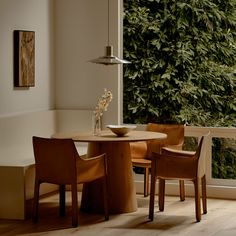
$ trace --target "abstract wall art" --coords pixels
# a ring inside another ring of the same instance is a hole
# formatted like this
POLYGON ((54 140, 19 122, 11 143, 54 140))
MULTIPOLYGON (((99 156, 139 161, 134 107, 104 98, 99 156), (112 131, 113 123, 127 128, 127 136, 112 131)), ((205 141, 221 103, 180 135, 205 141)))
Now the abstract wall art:
POLYGON ((35 31, 15 30, 14 33, 14 87, 31 87, 35 86, 35 31))

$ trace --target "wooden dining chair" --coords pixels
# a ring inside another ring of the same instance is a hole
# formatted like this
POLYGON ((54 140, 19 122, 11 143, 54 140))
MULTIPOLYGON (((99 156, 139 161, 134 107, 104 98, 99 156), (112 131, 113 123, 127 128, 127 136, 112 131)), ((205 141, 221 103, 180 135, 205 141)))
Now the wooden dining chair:
POLYGON ((205 164, 205 157, 207 152, 206 148, 208 137, 210 133, 208 133, 200 138, 200 141, 196 150, 197 151, 186 151, 178 150, 174 151, 173 149, 164 148, 161 154, 159 153, 153 153, 152 159, 151 176, 151 189, 150 193, 149 214, 149 219, 153 221, 154 213, 154 208, 155 192, 156 180, 159 179, 159 210, 164 212, 165 181, 166 180, 172 179, 183 180, 188 180, 193 181, 195 193, 195 207, 196 219, 198 223, 201 219, 200 187, 200 181, 202 186, 202 195, 203 213, 206 214, 207 212, 206 189, 205 164))
MULTIPOLYGON (((161 153, 162 147, 166 147, 181 150, 184 142, 184 125, 180 124, 164 124, 148 123, 146 130, 149 131, 165 133, 167 134, 167 139, 163 140, 153 141, 149 141, 147 142, 143 141, 130 143, 131 157, 132 161, 132 165, 135 167, 144 168, 144 197, 148 196, 149 192, 149 171, 151 167, 151 161, 150 157, 152 152, 156 152, 161 153)), ((181 179, 180 184, 180 198, 183 202, 184 198, 184 183, 181 179)))
POLYGON ((77 184, 89 182, 99 179, 103 182, 104 208, 105 220, 109 220, 108 206, 107 183, 107 166, 106 153, 92 158, 82 159, 79 155, 72 139, 54 139, 38 137, 33 136, 33 147, 35 159, 35 185, 34 190, 33 213, 33 221, 38 222, 39 195, 40 187, 40 183, 50 183, 59 185, 60 216, 65 216, 65 186, 70 184, 72 195, 72 226, 78 226, 78 207, 77 184))

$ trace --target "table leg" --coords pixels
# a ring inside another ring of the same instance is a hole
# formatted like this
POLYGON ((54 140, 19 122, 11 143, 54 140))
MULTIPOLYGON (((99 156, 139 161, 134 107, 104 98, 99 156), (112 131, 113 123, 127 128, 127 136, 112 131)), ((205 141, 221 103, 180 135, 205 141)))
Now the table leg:
MULTIPOLYGON (((109 212, 112 214, 133 212, 137 210, 137 206, 136 193, 133 176, 132 165, 130 154, 130 147, 128 142, 106 142, 96 143, 89 143, 88 152, 88 156, 92 156, 97 155, 102 153, 106 153, 108 158, 108 183, 109 205, 109 212)), ((81 207, 81 211, 92 212, 103 212, 103 208, 102 187, 100 181, 94 181, 96 182, 84 184, 82 196, 81 207)))

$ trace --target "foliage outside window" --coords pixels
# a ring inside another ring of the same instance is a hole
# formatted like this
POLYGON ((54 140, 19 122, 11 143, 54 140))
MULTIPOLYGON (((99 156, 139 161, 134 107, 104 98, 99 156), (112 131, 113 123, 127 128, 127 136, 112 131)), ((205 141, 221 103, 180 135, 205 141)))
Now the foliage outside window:
POLYGON ((212 170, 213 176, 211 177, 215 178, 224 179, 236 179, 236 140, 234 139, 219 138, 215 138, 213 139, 213 143, 212 152, 213 152, 212 156, 214 156, 214 161, 212 162, 212 166, 213 172, 212 170))
MULTIPOLYGON (((146 123, 150 122, 167 123, 183 123, 191 125, 204 126, 225 127, 236 126, 236 17, 236 0, 230 0, 224 1, 216 0, 124 0, 124 58, 132 62, 132 64, 124 65, 123 88, 123 116, 124 123, 146 123)), ((219 169, 215 168, 218 164, 216 155, 213 165, 214 177, 220 177, 219 169)), ((221 149, 222 143, 214 140, 214 148, 221 149)), ((232 163, 235 153, 231 152, 231 160, 227 163, 232 163)), ((236 172, 234 176, 230 174, 230 178, 236 178, 236 172)))
POLYGON ((236 126, 236 75, 235 71, 236 53, 236 0, 225 1, 213 0, 124 0, 124 57, 133 63, 124 66, 124 105, 123 110, 125 123, 146 123, 151 121, 160 122, 170 122, 187 123, 192 125, 209 126, 236 126))

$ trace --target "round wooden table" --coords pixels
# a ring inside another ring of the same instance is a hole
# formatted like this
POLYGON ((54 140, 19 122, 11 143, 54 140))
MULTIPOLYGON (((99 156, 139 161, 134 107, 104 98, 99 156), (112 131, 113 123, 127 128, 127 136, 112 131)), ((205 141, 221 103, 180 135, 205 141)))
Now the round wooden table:
MULTIPOLYGON (((133 212, 137 210, 136 189, 135 189, 129 143, 137 141, 158 140, 164 139, 168 136, 163 133, 144 131, 131 131, 126 136, 118 137, 110 131, 105 130, 101 132, 101 135, 95 136, 91 133, 60 133, 53 135, 53 138, 71 138, 76 142, 88 142, 88 151, 87 156, 91 157, 102 153, 106 153, 108 161, 108 180, 109 210, 111 214, 124 213, 133 212)), ((84 184, 83 189, 81 205, 81 211, 94 212, 102 213, 103 209, 102 186, 99 180, 92 183, 84 184)))

